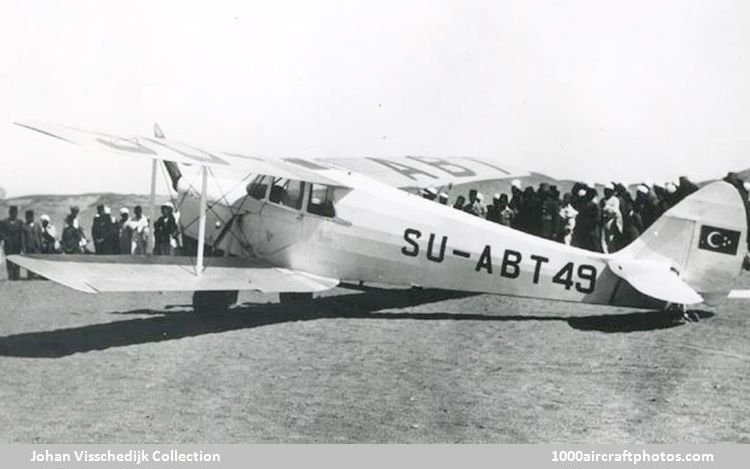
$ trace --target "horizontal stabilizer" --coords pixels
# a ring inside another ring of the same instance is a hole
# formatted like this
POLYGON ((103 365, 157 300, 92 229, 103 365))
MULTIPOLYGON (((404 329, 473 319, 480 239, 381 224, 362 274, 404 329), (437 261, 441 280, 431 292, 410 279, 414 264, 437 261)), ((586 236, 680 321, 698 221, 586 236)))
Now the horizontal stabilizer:
POLYGON ((112 292, 239 290, 251 290, 265 293, 280 292, 314 292, 330 289, 339 284, 338 280, 293 270, 266 265, 254 264, 244 259, 220 257, 206 258, 206 266, 199 276, 196 271, 195 259, 188 257, 154 256, 103 256, 81 255, 8 255, 8 261, 70 288, 89 293, 112 292))
POLYGON ((703 302, 703 298, 677 275, 667 263, 628 259, 614 258, 608 264, 611 270, 617 275, 629 283, 633 288, 650 297, 669 302, 688 305, 697 304, 703 302))

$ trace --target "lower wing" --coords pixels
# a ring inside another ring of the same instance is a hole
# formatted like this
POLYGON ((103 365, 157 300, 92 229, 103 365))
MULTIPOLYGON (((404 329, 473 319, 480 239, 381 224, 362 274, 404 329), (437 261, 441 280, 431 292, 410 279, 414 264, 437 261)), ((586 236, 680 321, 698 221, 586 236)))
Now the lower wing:
POLYGON ((81 255, 10 255, 8 261, 65 286, 88 293, 117 292, 233 290, 252 290, 266 293, 279 292, 313 292, 325 290, 335 287, 339 280, 293 270, 266 265, 254 264, 244 259, 230 258, 206 258, 207 265, 198 276, 194 259, 189 257, 151 256, 103 256, 81 255))

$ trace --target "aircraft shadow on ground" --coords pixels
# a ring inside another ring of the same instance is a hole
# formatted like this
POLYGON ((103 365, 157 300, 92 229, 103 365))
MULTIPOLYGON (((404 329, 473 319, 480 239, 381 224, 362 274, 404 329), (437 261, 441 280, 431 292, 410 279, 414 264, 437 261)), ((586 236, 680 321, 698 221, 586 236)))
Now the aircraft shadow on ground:
MULTIPOLYGON (((530 315, 501 315, 470 313, 424 312, 380 312, 385 309, 410 307, 428 303, 474 296, 472 293, 431 290, 401 290, 369 289, 365 292, 317 298, 313 301, 298 304, 258 303, 246 303, 233 308, 227 314, 214 316, 199 316, 179 305, 168 307, 164 310, 136 310, 111 313, 119 315, 154 316, 46 331, 16 334, 0 337, 0 356, 40 358, 57 358, 79 353, 125 346, 164 341, 291 322, 338 318, 353 319, 482 321, 552 321, 567 322, 570 327, 580 330, 619 333, 671 328, 682 325, 661 311, 631 312, 623 314, 580 316, 530 315)), ((698 316, 703 318, 714 316, 709 311, 698 311, 698 316)))

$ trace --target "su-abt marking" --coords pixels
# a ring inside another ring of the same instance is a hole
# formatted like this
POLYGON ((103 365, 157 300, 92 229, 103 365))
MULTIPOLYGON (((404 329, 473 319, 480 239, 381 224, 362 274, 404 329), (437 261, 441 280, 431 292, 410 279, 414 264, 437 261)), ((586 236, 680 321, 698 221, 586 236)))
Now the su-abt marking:
MULTIPOLYGON (((493 259, 492 249, 490 245, 485 245, 475 264, 474 271, 490 274, 497 270, 502 277, 513 279, 520 277, 523 256, 520 252, 510 249, 505 249, 502 254, 501 261, 496 265, 493 259)), ((597 271, 595 266, 587 264, 577 264, 568 261, 552 278, 552 283, 562 285, 567 291, 574 287, 579 292, 589 294, 595 290, 597 271)), ((434 233, 429 233, 426 253, 426 257, 430 262, 441 263, 445 260, 448 241, 448 237, 443 235, 439 237, 434 233)), ((420 246, 417 241, 422 238, 422 231, 408 227, 404 232, 403 238, 406 243, 401 249, 403 255, 411 257, 418 257, 420 253, 420 246)), ((532 280, 534 284, 540 284, 541 270, 543 265, 550 263, 549 258, 531 253, 529 257, 534 266, 532 280)), ((454 256, 467 259, 471 258, 471 252, 454 248, 450 251, 454 256)))

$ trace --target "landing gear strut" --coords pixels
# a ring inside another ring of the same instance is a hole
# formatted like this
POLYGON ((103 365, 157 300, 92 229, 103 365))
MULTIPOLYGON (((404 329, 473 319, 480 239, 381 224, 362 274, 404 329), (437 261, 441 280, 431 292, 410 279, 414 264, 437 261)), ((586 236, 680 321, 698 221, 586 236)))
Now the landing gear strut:
POLYGON ((225 314, 230 306, 237 302, 238 295, 238 291, 196 291, 193 295, 193 308, 194 312, 201 315, 216 314, 225 314))

